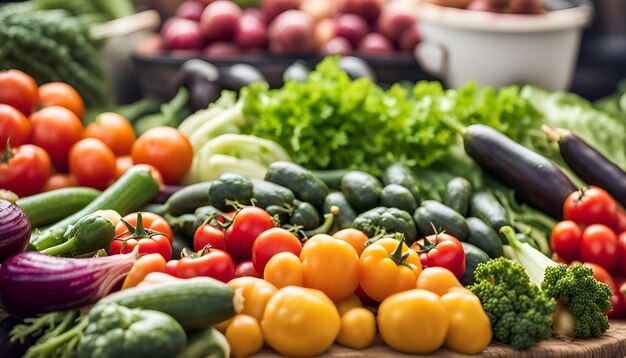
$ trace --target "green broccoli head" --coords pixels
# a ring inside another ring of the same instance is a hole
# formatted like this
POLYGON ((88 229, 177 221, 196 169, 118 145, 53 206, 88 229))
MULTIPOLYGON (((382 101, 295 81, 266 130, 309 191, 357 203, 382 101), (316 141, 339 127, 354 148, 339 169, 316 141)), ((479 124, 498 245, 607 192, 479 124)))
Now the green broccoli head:
POLYGON ((612 308, 609 299, 613 293, 609 286, 596 280, 593 276, 593 270, 585 265, 579 264, 569 267, 562 265, 547 268, 541 287, 547 295, 554 298, 561 304, 569 308, 575 317, 574 338, 596 338, 603 334, 609 327, 609 320, 604 314, 612 308))
POLYGON ((480 299, 484 309, 490 319, 495 339, 499 341, 510 345, 517 349, 527 349, 542 340, 550 338, 552 334, 552 320, 550 314, 556 310, 556 301, 542 292, 538 287, 532 284, 524 267, 505 258, 501 257, 479 265, 475 271, 476 283, 468 287, 480 299))

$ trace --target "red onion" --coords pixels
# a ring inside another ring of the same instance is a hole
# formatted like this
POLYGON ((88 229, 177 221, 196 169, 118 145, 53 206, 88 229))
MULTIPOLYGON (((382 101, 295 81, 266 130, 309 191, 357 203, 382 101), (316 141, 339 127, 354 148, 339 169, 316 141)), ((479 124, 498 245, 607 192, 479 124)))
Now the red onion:
POLYGON ((74 308, 93 303, 111 292, 116 285, 130 270, 140 255, 136 248, 132 253, 121 255, 78 259, 54 257, 32 251, 26 252, 13 256, 2 263, 0 267, 0 304, 7 313, 18 318, 30 317, 39 314, 59 310, 74 308))
POLYGON ((24 251, 29 241, 31 233, 31 225, 24 211, 18 206, 5 200, 0 200, 0 262, 11 256, 24 251))

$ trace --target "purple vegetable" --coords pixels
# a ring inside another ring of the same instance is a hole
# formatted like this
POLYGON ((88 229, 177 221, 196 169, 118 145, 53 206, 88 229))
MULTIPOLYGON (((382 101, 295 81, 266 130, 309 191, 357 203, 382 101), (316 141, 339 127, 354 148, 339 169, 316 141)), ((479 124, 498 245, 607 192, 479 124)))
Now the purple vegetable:
POLYGON ((152 203, 156 203, 161 204, 165 203, 170 196, 171 196, 178 191, 184 187, 177 185, 164 185, 160 190, 158 194, 151 200, 152 203))
POLYGON ((130 270, 139 257, 138 248, 131 253, 120 255, 79 259, 54 257, 36 252, 26 252, 13 256, 2 263, 0 267, 0 303, 2 307, 9 315, 21 318, 34 316, 38 314, 59 310, 74 308, 93 303, 111 292, 116 285, 130 270))
POLYGON ((24 251, 29 241, 31 233, 31 225, 25 212, 18 206, 5 200, 0 200, 0 262, 11 256, 24 251))

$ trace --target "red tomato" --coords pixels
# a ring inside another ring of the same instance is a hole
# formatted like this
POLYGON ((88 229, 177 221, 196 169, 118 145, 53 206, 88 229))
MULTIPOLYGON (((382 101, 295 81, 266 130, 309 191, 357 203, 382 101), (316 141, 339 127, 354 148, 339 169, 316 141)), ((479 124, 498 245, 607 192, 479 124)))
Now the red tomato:
POLYGON ((613 309, 607 313, 607 316, 612 317, 616 317, 622 314, 623 311, 624 301, 623 297, 619 297, 622 295, 617 295, 618 287, 614 280, 609 273, 602 266, 591 263, 586 262, 583 264, 593 269, 593 277, 598 281, 606 284, 610 287, 614 294, 609 298, 613 309))
POLYGON ((9 142, 13 146, 19 146, 28 143, 30 139, 32 130, 31 124, 25 116, 19 111, 13 107, 4 104, 0 104, 0 147, 4 146, 9 142))
POLYGON ((76 179, 72 174, 57 173, 50 176, 43 187, 42 191, 50 191, 70 187, 75 187, 79 185, 76 179))
POLYGON ((235 278, 248 276, 250 277, 263 278, 255 269, 253 265, 252 261, 248 260, 247 261, 243 261, 236 265, 235 270, 235 278))
POLYGON ((79 141, 72 147, 69 153, 69 166, 70 172, 74 175, 81 186, 87 186, 102 190, 106 189, 115 177, 116 166, 115 157, 113 153, 104 143, 97 139, 93 138, 87 138, 79 141))
POLYGON ((37 85, 33 78, 21 71, 13 69, 6 71, 0 71, 0 103, 8 104, 18 110, 26 116, 30 115, 32 110, 38 105, 39 98, 37 85))
POLYGON ((43 107, 54 106, 60 106, 68 109, 74 113, 77 117, 82 118, 84 113, 84 103, 79 93, 74 88, 67 84, 62 82, 52 82, 50 83, 46 83, 39 87, 39 101, 43 107))
POLYGON ((212 248, 226 251, 225 242, 225 235, 223 231, 219 228, 206 224, 199 226, 194 235, 193 240, 194 249, 197 251, 204 249, 208 244, 212 248))
POLYGON ((264 210, 257 207, 249 206, 242 209, 235 213, 232 221, 226 231, 226 248, 236 262, 250 260, 252 255, 252 249, 255 239, 263 232, 275 227, 272 217, 264 210))
POLYGON ((550 245, 553 252, 566 261, 569 262, 580 259, 580 244, 582 237, 582 229, 574 222, 570 220, 566 220, 556 224, 552 230, 551 234, 550 245))
POLYGON ((76 115, 66 108, 55 106, 44 108, 34 113, 29 117, 33 128, 32 137, 33 144, 38 145, 48 152, 55 168, 61 171, 66 171, 68 162, 68 154, 72 146, 83 138, 83 130, 81 121, 76 115))
POLYGON ((163 175, 166 184, 176 184, 180 181, 190 168, 193 157, 193 149, 188 139, 175 129, 170 127, 155 127, 145 132, 136 140, 132 146, 131 155, 134 163, 141 164, 149 164, 153 166, 163 175))
POLYGON ((26 144, 15 148, 6 147, 0 155, 0 189, 4 189, 9 190, 21 197, 31 195, 40 192, 47 180, 51 169, 51 162, 47 153, 41 148, 34 145, 26 144))
POLYGON ((618 209, 616 224, 614 230, 617 234, 622 234, 620 233, 626 232, 626 213, 624 210, 618 209))
POLYGON ((355 291, 355 295, 359 298, 363 305, 376 305, 380 303, 376 301, 367 295, 364 291, 360 285, 359 285, 355 291))
POLYGON ((575 222, 584 226, 595 224, 602 224, 612 228, 616 224, 618 208, 614 199, 605 191, 599 187, 591 186, 587 190, 583 189, 571 193, 564 202, 564 218, 575 222))
POLYGON ((99 139, 107 145, 113 152, 117 156, 130 155, 132 146, 135 140, 135 133, 131 123, 126 118, 116 113, 106 112, 98 115, 94 122, 88 125, 85 129, 85 137, 91 137, 99 139))
POLYGON ((180 259, 176 271, 176 276, 180 278, 190 278, 202 276, 210 277, 219 280, 223 282, 227 282, 231 280, 235 277, 235 265, 231 257, 224 251, 213 249, 206 249, 201 256, 197 255, 187 256, 180 259))
POLYGON ((596 224, 587 227, 583 232, 580 247, 580 257, 582 261, 594 263, 599 265, 606 269, 607 271, 612 272, 617 266, 619 258, 618 245, 618 241, 616 236, 610 228, 604 225, 596 224))
POLYGON ((166 273, 172 276, 176 277, 179 260, 171 260, 167 262, 165 268, 165 273, 166 273))
POLYGON ((252 260, 254 267, 257 272, 263 272, 267 263, 275 254, 286 251, 294 253, 297 256, 299 256, 302 248, 302 244, 296 235, 282 228, 272 228, 263 232, 256 238, 252 247, 252 260))
POLYGON ((465 271, 466 264, 464 250, 459 240, 448 234, 444 233, 440 233, 435 235, 429 235, 424 239, 420 239, 410 247, 420 254, 420 260, 423 267, 443 267, 454 273, 457 278, 461 278, 465 271))
POLYGON ((166 261, 170 260, 172 255, 172 246, 173 234, 171 228, 165 219, 158 215, 153 213, 145 212, 147 213, 134 213, 127 215, 122 219, 130 225, 129 229, 122 221, 116 227, 116 236, 109 249, 109 254, 112 255, 132 252, 135 246, 139 246, 139 253, 158 253, 162 255, 166 261), (134 230, 131 235, 130 228, 134 230))
POLYGON ((612 318, 624 318, 626 315, 626 297, 624 292, 626 288, 626 279, 622 277, 616 277, 614 278, 617 290, 613 292, 615 297, 616 295, 616 299, 611 300, 611 303, 614 308, 613 311, 609 312, 608 316, 612 318), (618 310, 616 305, 621 303, 618 310))
POLYGON ((617 238, 617 243, 619 260, 617 272, 619 275, 624 276, 626 277, 626 232, 622 232, 624 233, 619 234, 617 238))
POLYGON ((129 156, 118 156, 120 157, 116 157, 115 168, 115 179, 119 179, 127 170, 131 168, 134 164, 131 157, 129 156))

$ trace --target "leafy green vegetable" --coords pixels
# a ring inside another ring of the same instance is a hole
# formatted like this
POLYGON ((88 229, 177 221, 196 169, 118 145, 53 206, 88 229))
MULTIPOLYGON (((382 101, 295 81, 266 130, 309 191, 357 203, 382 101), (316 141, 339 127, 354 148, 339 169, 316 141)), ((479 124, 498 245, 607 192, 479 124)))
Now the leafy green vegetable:
POLYGON ((598 100, 594 103, 594 107, 598 109, 607 113, 612 116, 620 119, 626 123, 626 80, 619 82, 617 92, 609 96, 602 98, 598 100))

